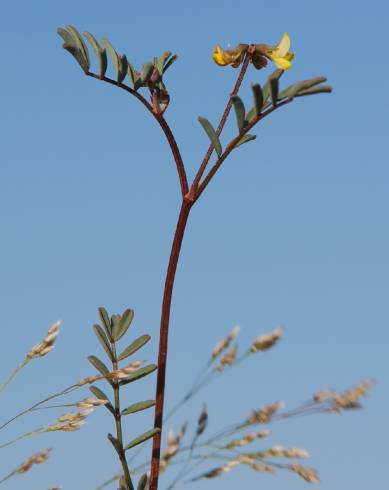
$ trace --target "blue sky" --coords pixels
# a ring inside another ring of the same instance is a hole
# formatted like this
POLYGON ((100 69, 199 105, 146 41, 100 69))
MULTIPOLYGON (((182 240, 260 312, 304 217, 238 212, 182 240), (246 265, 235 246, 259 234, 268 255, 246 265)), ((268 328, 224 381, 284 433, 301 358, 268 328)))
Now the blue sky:
MULTIPOLYGON (((143 354, 151 361, 156 358, 161 293, 170 243, 179 204, 179 190, 171 157, 157 125, 129 95, 86 77, 62 48, 54 29, 70 23, 109 40, 137 66, 169 48, 180 57, 165 79, 173 99, 166 116, 180 144, 191 177, 206 148, 207 140, 196 118, 201 114, 216 124, 236 76, 235 70, 218 68, 209 57, 213 46, 245 42, 277 42, 285 30, 289 31, 296 56, 292 70, 285 75, 285 83, 325 74, 334 88, 334 94, 301 99, 272 116, 256 129, 257 139, 232 155, 192 212, 177 277, 172 315, 167 400, 168 406, 181 395, 217 341, 238 323, 242 328, 241 345, 280 324, 285 326, 285 337, 277 349, 242 366, 208 388, 174 422, 195 421, 205 399, 209 403, 210 432, 245 416, 248 410, 282 398, 290 408, 322 388, 344 389, 369 376, 379 381, 361 412, 276 423, 270 443, 307 447, 313 456, 309 464, 320 469, 323 490, 380 488, 385 480, 388 390, 388 195, 387 126, 388 100, 385 89, 389 72, 386 58, 388 5, 378 0, 365 3, 268 2, 148 2, 146 6, 123 1, 11 2, 3 5, 0 20, 3 74, 0 83, 1 127, 0 224, 2 232, 0 263, 1 333, 1 370, 3 378, 32 345, 42 338, 51 322, 62 318, 64 326, 54 354, 30 366, 3 395, 2 420, 44 396, 92 372, 85 359, 88 354, 102 355, 90 327, 97 321, 96 307, 104 305, 113 313, 130 306, 136 310, 133 335, 149 332, 154 340, 143 354)), ((1 476, 34 451, 51 445, 55 449, 49 463, 11 481, 3 487, 15 490, 28 481, 31 488, 93 489, 118 468, 104 434, 114 428, 103 409, 79 433, 44 436, 2 450, 1 476)), ((293 475, 280 473, 276 478, 238 470, 221 479, 197 484, 197 488, 232 489, 238 484, 297 490, 307 485, 293 475)), ((56 417, 45 412, 21 421, 2 434, 4 441, 56 417)), ((154 386, 151 378, 133 389, 130 400, 153 396, 154 386)), ((127 421, 130 436, 151 425, 151 414, 127 421)), ((241 96, 250 98, 249 82, 261 82, 267 74, 251 70, 241 96)), ((234 129, 232 124, 225 129, 228 137, 234 129)))

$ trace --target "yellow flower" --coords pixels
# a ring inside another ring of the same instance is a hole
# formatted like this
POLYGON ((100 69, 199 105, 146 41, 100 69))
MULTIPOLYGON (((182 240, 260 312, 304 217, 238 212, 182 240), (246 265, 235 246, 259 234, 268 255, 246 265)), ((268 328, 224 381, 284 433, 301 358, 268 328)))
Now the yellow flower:
POLYGON ((230 65, 236 68, 242 63, 245 54, 248 46, 245 44, 239 44, 237 47, 229 50, 224 50, 220 45, 216 45, 211 56, 217 65, 222 66, 230 65))
POLYGON ((244 44, 240 44, 234 48, 225 51, 220 45, 216 45, 212 54, 213 60, 220 66, 225 66, 230 65, 235 68, 239 66, 243 62, 245 55, 249 56, 252 63, 257 70, 265 67, 267 63, 266 57, 267 58, 273 61, 277 68, 284 70, 288 70, 291 66, 291 62, 294 57, 294 53, 289 51, 291 43, 288 33, 284 33, 279 44, 275 46, 271 46, 266 44, 254 44, 250 45, 244 44))
POLYGON ((224 66, 228 64, 228 57, 226 52, 222 49, 220 45, 216 45, 213 51, 212 57, 216 64, 220 66, 224 66))
POLYGON ((268 50, 267 55, 274 63, 277 67, 283 70, 288 70, 291 66, 291 62, 294 57, 294 53, 289 51, 291 43, 288 33, 284 33, 280 42, 275 48, 268 50))

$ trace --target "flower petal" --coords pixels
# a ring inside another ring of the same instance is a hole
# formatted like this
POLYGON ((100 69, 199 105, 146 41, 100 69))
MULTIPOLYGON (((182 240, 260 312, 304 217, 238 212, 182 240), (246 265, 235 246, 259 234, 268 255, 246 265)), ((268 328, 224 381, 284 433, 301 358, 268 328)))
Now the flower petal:
POLYGON ((293 60, 295 56, 293 52, 288 52, 290 53, 287 53, 284 57, 286 60, 291 61, 293 60))
POLYGON ((288 52, 290 48, 291 42, 288 33, 285 32, 282 37, 281 41, 280 42, 277 46, 275 50, 275 54, 279 57, 284 57, 288 52))
POLYGON ((262 55, 260 55, 256 53, 254 53, 251 57, 251 59, 252 63, 256 69, 260 69, 266 67, 267 63, 267 59, 262 55))
POLYGON ((216 64, 218 64, 220 66, 224 66, 228 64, 228 60, 226 60, 226 54, 224 51, 220 46, 221 45, 216 45, 213 51, 212 56, 212 57, 216 64))
POLYGON ((284 58, 272 57, 272 60, 277 67, 278 68, 283 70, 287 70, 290 69, 291 65, 291 63, 285 56, 284 58))

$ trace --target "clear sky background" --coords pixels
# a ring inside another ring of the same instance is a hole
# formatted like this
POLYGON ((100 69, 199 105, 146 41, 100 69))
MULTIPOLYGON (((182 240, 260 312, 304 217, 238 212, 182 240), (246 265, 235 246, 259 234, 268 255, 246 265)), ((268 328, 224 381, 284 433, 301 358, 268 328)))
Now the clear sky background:
MULTIPOLYGON (((55 28, 71 23, 100 37, 105 36, 137 66, 169 48, 180 57, 165 79, 173 98, 166 117, 175 130, 191 177, 203 155, 208 141, 196 118, 201 114, 216 124, 236 76, 236 70, 218 68, 211 59, 212 46, 254 42, 277 43, 284 31, 289 31, 296 57, 292 70, 285 75, 284 83, 325 74, 334 88, 334 94, 301 99, 275 114, 256 129, 257 140, 234 153, 192 212, 177 277, 172 316, 167 399, 168 407, 184 392, 216 342, 236 324, 242 325, 241 344, 248 345, 256 335, 284 324, 286 337, 276 349, 232 371, 204 391, 173 423, 177 427, 187 419, 194 423, 205 399, 210 407, 209 433, 245 417, 249 410, 282 398, 290 409, 321 388, 344 389, 369 376, 379 381, 362 411, 294 420, 274 425, 270 444, 307 447, 313 458, 307 463, 320 469, 323 490, 383 488, 387 480, 388 402, 388 182, 387 133, 389 68, 387 58, 389 6, 381 0, 367 2, 311 1, 184 2, 180 1, 150 2, 70 0, 66 2, 13 0, 2 5, 0 19, 2 74, 0 83, 1 133, 0 202, 1 252, 0 256, 1 370, 3 379, 57 318, 64 322, 55 352, 30 366, 2 396, 1 421, 33 402, 93 372, 85 358, 90 354, 102 355, 90 327, 97 321, 96 307, 104 305, 113 313, 132 306, 136 312, 132 336, 149 332, 154 339, 143 355, 151 361, 156 358, 161 296, 168 253, 179 204, 179 190, 170 152, 156 124, 133 98, 114 88, 86 77, 63 49, 55 28)), ((1 450, 1 477, 39 448, 55 447, 50 462, 3 485, 11 490, 27 487, 37 490, 60 484, 67 490, 92 490, 118 468, 105 434, 113 429, 110 416, 102 409, 91 416, 86 427, 77 433, 42 436, 1 450)), ((292 474, 261 475, 242 468, 216 480, 197 483, 187 488, 231 490, 238 487, 300 490, 308 485, 292 474)), ((45 412, 21 421, 0 434, 2 442, 54 419, 56 412, 45 412)), ((151 427, 152 413, 128 419, 128 439, 151 427)), ((129 400, 153 397, 154 387, 151 377, 131 390, 129 400)), ((250 99, 249 82, 261 82, 268 73, 250 70, 242 96, 250 99)))

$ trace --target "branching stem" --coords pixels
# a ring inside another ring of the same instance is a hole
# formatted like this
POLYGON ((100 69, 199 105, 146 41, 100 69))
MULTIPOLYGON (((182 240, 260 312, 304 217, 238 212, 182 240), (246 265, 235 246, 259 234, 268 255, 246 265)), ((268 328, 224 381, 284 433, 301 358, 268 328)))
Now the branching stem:
POLYGON ((250 129, 267 116, 269 115, 277 109, 291 102, 291 99, 287 99, 273 106, 272 106, 262 113, 254 118, 249 124, 247 124, 241 132, 231 142, 226 148, 225 150, 212 167, 207 175, 201 183, 198 188, 196 195, 196 200, 199 198, 209 183, 224 161, 238 144, 244 135, 246 135, 250 129))
MULTIPOLYGON (((161 113, 156 112, 151 104, 140 94, 128 86, 107 77, 101 77, 89 71, 87 75, 114 85, 128 92, 140 101, 158 122, 169 144, 174 159, 181 188, 182 202, 170 254, 166 275, 162 304, 158 360, 158 368, 156 388, 156 399, 154 427, 161 430, 154 436, 153 443, 149 490, 157 490, 161 451, 161 440, 163 417, 169 326, 173 289, 178 262, 185 232, 191 208, 198 199, 226 158, 239 143, 242 137, 257 123, 276 109, 289 102, 289 99, 271 107, 255 118, 233 139, 202 181, 201 180, 206 169, 214 149, 212 143, 209 147, 189 189, 185 166, 183 161, 175 138, 168 124, 161 113)), ((233 89, 216 131, 217 135, 221 134, 230 113, 233 103, 233 99, 239 92, 250 61, 250 56, 246 55, 233 89)), ((116 428, 119 445, 123 448, 120 412, 119 385, 114 386, 116 428)), ((124 452, 120 457, 127 485, 133 490, 132 484, 124 452)))
POLYGON ((157 121, 163 131, 168 142, 175 162, 181 188, 181 193, 184 198, 188 191, 188 184, 186 172, 179 148, 170 127, 162 114, 155 112, 153 106, 139 93, 125 84, 117 82, 117 81, 107 77, 101 77, 94 73, 88 71, 87 75, 93 78, 104 81, 108 83, 116 86, 126 91, 135 97, 141 102, 157 121))

